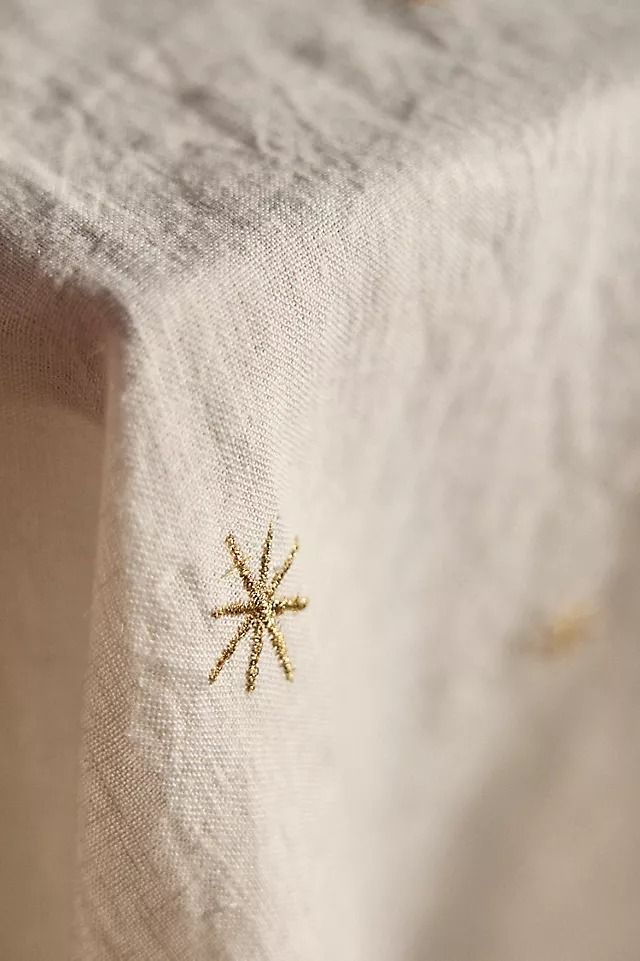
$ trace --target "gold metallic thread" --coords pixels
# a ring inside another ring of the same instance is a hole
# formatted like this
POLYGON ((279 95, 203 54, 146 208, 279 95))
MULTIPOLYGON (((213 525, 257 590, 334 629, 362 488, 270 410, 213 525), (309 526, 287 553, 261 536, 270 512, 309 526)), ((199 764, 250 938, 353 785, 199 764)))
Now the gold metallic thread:
POLYGON ((593 635, 594 624, 598 614, 597 609, 583 604, 576 604, 560 612, 544 626, 539 626, 533 636, 528 639, 525 645, 529 652, 545 659, 557 659, 569 656, 581 648, 593 635))
POLYGON ((542 653, 547 656, 554 657, 564 656, 570 653, 585 641, 588 636, 595 617, 594 610, 583 605, 576 605, 558 616, 552 623, 542 646, 542 653))
POLYGON ((251 693, 255 688, 259 670, 258 664, 263 648, 263 635, 266 630, 287 680, 293 680, 293 670, 284 637, 276 620, 285 613, 303 611, 307 605, 307 599, 299 595, 291 597, 275 597, 275 592, 290 569, 298 549, 298 541, 294 543, 283 563, 269 580, 273 535, 273 528, 270 524, 262 550, 257 578, 252 572, 232 533, 225 538, 226 546, 249 599, 248 603, 235 602, 223 605, 211 611, 211 616, 215 618, 230 617, 244 617, 232 639, 223 651, 209 675, 209 683, 213 683, 228 660, 232 657, 241 639, 251 630, 253 638, 246 675, 246 690, 251 693))

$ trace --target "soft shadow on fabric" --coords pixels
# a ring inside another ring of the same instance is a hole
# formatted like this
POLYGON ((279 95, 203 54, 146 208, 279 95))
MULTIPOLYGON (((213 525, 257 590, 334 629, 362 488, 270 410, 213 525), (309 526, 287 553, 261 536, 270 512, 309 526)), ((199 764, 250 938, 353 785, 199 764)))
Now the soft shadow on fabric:
POLYGON ((69 961, 73 890, 83 679, 86 666, 104 440, 102 413, 104 387, 99 303, 71 283, 57 284, 40 274, 35 266, 10 254, 0 245, 0 836, 0 957, 20 961, 69 961))

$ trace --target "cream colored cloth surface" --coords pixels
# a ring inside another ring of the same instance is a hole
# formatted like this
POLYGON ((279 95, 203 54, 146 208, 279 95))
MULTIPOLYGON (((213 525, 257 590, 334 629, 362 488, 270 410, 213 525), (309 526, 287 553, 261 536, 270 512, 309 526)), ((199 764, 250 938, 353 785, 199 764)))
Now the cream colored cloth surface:
POLYGON ((640 501, 640 7, 635 0, 460 0, 422 5, 381 0, 181 2, 5 0, 0 6, 0 879, 0 957, 22 961, 636 961, 640 947, 640 648, 638 642, 640 501), (243 596, 223 542, 231 530, 255 566, 270 521, 277 564, 297 535, 302 546, 282 588, 310 597, 308 609, 281 621, 297 674, 289 685, 266 642, 255 693, 243 689, 250 644, 246 638, 211 687, 207 675, 232 635, 233 621, 211 619, 210 609, 243 596))

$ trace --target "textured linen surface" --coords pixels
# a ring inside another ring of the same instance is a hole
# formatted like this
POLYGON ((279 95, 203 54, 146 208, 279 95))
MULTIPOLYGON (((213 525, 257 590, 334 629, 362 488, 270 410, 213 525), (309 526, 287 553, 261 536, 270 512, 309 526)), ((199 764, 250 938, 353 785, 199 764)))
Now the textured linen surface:
POLYGON ((0 485, 1 957, 21 961, 636 961, 640 942, 640 668, 638 591, 640 520, 640 8, 636 0, 441 0, 440 4, 345 0, 155 0, 1 0, 0 7, 0 485), (230 529, 255 563, 269 521, 274 523, 276 564, 297 534, 302 547, 284 586, 311 599, 306 612, 282 619, 297 677, 288 685, 266 644, 255 694, 245 693, 246 640, 212 687, 206 680, 234 625, 209 618, 210 608, 240 596, 223 542, 230 529), (580 604, 594 611, 587 638, 563 659, 540 656, 534 640, 580 604))

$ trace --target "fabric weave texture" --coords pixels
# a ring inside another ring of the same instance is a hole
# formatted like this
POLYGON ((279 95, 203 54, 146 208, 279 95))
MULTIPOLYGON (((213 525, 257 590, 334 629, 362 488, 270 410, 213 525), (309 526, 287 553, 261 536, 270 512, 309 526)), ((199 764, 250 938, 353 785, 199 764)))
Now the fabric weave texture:
POLYGON ((639 592, 640 480, 640 6, 636 0, 448 0, 427 4, 386 0, 155 0, 2 0, 0 11, 0 671, 1 787, 0 956, 23 961, 636 961, 640 939, 639 592), (309 596, 308 608, 285 624, 296 680, 287 684, 273 651, 264 649, 256 691, 245 691, 246 645, 209 686, 208 677, 230 636, 210 610, 244 597, 224 546, 231 531, 256 565, 270 522, 277 559, 301 540, 286 591, 309 596), (562 658, 541 655, 535 639, 580 604, 593 610, 586 638, 562 658))

